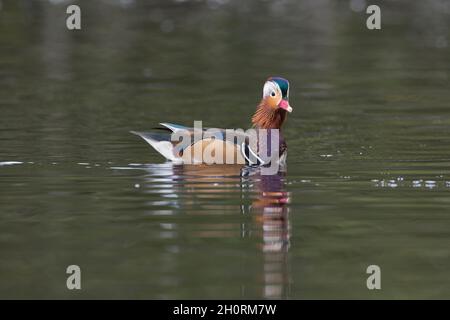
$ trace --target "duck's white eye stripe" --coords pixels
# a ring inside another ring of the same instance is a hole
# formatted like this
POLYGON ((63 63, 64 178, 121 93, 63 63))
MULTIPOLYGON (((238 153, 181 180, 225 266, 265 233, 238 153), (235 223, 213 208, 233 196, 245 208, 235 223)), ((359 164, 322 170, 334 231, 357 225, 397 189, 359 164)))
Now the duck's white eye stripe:
POLYGON ((267 81, 264 86, 263 91, 263 97, 274 96, 276 95, 276 93, 280 91, 280 90, 277 84, 272 81, 267 81), (273 92, 275 95, 272 95, 273 92))

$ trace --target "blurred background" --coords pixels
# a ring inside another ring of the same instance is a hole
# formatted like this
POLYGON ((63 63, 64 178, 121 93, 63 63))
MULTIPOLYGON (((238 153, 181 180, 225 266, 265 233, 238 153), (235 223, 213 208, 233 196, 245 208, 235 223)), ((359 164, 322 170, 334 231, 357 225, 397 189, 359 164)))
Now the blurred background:
POLYGON ((450 81, 450 1, 280 0, 182 0, 174 1, 114 0, 80 1, 48 0, 0 0, 0 298, 291 298, 450 298, 450 196, 450 81), (210 127, 248 128, 265 80, 274 74, 290 80, 290 102, 294 109, 283 130, 288 144, 288 172, 277 176, 241 178, 233 172, 172 166, 129 130, 148 130, 163 121, 191 125, 195 119, 210 127), (66 287, 66 266, 77 263, 82 269, 82 291, 69 291, 66 287), (381 30, 367 30, 365 9, 371 3, 381 7, 381 30), (66 7, 72 3, 81 7, 81 30, 66 29, 66 7), (366 267, 373 264, 381 267, 382 290, 368 291, 366 267))

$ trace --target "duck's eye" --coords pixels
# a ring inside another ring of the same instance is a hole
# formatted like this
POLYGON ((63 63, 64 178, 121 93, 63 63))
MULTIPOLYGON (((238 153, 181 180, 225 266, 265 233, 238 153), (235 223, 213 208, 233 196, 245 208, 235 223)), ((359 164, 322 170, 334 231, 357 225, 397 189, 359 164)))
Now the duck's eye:
POLYGON ((276 94, 273 90, 270 95, 273 97, 277 96, 276 95, 276 94))

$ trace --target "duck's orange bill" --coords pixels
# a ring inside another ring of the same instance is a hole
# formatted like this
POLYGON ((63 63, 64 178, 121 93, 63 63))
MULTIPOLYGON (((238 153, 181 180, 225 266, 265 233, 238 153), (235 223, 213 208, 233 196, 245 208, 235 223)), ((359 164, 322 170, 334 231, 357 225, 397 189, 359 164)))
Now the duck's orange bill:
POLYGON ((290 106, 288 101, 283 99, 282 99, 279 104, 278 106, 283 109, 287 111, 288 112, 292 112, 293 108, 290 106))

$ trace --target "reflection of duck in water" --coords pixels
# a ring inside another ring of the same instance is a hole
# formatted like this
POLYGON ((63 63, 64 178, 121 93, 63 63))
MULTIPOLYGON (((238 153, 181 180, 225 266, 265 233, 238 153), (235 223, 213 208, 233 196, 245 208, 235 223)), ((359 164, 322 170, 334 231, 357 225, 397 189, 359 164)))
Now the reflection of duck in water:
POLYGON ((189 163, 194 164, 209 163, 220 163, 225 164, 232 163, 258 165, 271 163, 272 158, 263 157, 262 154, 272 153, 271 145, 278 145, 278 160, 281 163, 285 161, 287 148, 283 137, 279 131, 285 120, 288 112, 292 112, 292 108, 289 104, 289 84, 287 80, 277 77, 271 77, 264 83, 263 96, 252 118, 252 122, 255 129, 266 129, 269 133, 262 135, 258 130, 258 136, 253 138, 247 133, 234 131, 232 136, 225 129, 199 130, 175 124, 161 123, 163 128, 149 132, 133 132, 144 139, 162 155, 167 159, 177 163, 189 163), (213 162, 205 160, 205 154, 212 156, 213 162), (270 134, 276 134, 275 140, 271 140, 270 134), (187 136, 187 142, 182 140, 187 136), (176 139, 172 141, 175 133, 176 139))
POLYGON ((263 275, 264 279, 263 296, 266 298, 284 298, 289 296, 289 286, 290 282, 288 268, 288 254, 290 234, 289 214, 289 209, 287 205, 290 201, 289 194, 285 189, 284 184, 284 174, 280 173, 276 175, 261 175, 259 180, 255 184, 260 191, 260 195, 252 204, 251 211, 255 216, 256 223, 261 226, 263 243, 262 248, 264 255, 263 275))
POLYGON ((254 272, 257 282, 257 291, 261 290, 260 294, 266 298, 289 298, 289 289, 290 283, 288 253, 290 242, 290 233, 289 210, 290 194, 285 189, 285 174, 281 171, 274 175, 261 175, 255 167, 249 175, 239 176, 234 170, 226 171, 234 166, 178 165, 168 162, 163 164, 156 164, 146 167, 147 174, 144 178, 147 185, 151 187, 157 184, 158 188, 147 188, 148 192, 157 192, 160 197, 156 202, 146 201, 147 205, 164 205, 163 211, 166 216, 168 210, 179 210, 191 214, 207 214, 232 215, 240 221, 236 223, 230 223, 219 217, 211 224, 199 224, 199 228, 190 228, 190 235, 195 238, 249 238, 250 242, 257 241, 258 246, 251 256, 258 261, 262 258, 261 271, 258 267, 254 272), (243 214, 242 219, 235 215, 239 212, 243 214))

